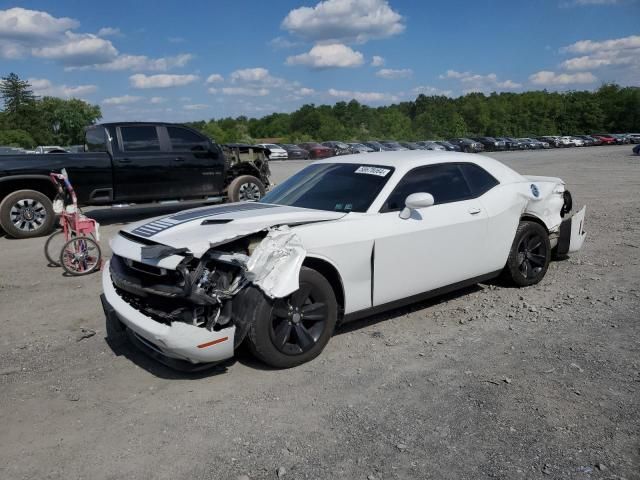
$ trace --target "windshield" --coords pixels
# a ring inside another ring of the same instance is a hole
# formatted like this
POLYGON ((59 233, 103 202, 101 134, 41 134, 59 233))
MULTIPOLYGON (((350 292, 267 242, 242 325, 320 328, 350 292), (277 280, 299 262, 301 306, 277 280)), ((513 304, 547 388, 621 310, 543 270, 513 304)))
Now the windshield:
POLYGON ((350 212, 366 212, 394 171, 394 167, 354 164, 324 163, 308 166, 272 190, 259 201, 263 203, 273 204, 306 208, 329 211, 350 212))

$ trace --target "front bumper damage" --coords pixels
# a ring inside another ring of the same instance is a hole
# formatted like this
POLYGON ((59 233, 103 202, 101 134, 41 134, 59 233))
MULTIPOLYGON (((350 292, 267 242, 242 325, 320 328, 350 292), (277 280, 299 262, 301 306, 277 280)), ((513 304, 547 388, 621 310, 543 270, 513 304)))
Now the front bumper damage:
POLYGON ((233 357, 234 349, 246 335, 252 312, 247 287, 255 286, 268 298, 283 298, 298 289, 299 271, 306 253, 298 237, 288 227, 281 227, 231 243, 229 247, 217 245, 200 258, 194 258, 186 251, 160 245, 137 244, 129 238, 125 245, 122 238, 112 241, 113 257, 103 270, 103 306, 107 320, 120 322, 134 338, 134 344, 164 363, 175 368, 168 360, 190 363, 194 365, 218 363, 233 357), (177 256, 183 259, 177 263, 177 256))

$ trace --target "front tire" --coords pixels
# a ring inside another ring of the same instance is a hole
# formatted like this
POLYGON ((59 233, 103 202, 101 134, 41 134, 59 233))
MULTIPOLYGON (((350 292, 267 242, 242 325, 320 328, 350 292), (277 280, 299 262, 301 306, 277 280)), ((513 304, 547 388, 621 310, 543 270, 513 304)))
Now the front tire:
POLYGON ((40 192, 32 190, 19 190, 8 195, 0 204, 0 225, 7 235, 18 239, 31 238, 45 235, 51 232, 54 226, 56 218, 51 200, 47 196, 40 192))
POLYGON ((242 175, 242 176, 235 178, 230 184, 227 191, 228 198, 231 202, 248 201, 259 201, 265 194, 265 185, 257 178, 250 175, 242 175))
POLYGON ((536 284, 541 281, 546 273, 551 257, 551 248, 548 234, 545 228, 537 223, 529 221, 521 221, 518 226, 508 259, 503 272, 503 277, 510 282, 520 287, 536 284))
POLYGON ((250 350, 258 359, 275 368, 290 368, 312 360, 321 353, 332 335, 336 324, 338 308, 334 291, 326 278, 315 270, 302 266, 299 279, 300 289, 284 299, 268 300, 263 294, 257 303, 253 320, 250 325, 247 338, 250 350))

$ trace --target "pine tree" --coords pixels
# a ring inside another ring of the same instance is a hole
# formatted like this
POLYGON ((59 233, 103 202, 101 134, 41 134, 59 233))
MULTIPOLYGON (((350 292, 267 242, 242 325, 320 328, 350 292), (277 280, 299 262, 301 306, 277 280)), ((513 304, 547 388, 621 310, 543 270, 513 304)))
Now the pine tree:
POLYGON ((2 78, 0 82, 0 94, 4 102, 4 106, 5 112, 13 114, 17 113, 23 106, 30 106, 34 104, 36 98, 28 81, 22 80, 15 73, 11 73, 7 76, 2 78))

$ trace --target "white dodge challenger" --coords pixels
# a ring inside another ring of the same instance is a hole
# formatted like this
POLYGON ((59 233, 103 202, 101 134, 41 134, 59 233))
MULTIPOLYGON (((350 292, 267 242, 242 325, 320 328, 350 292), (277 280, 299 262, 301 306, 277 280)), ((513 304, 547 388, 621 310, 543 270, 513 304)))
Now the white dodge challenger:
POLYGON ((115 341, 126 334, 139 347, 171 367, 195 369, 228 359, 244 339, 258 359, 274 367, 288 368, 315 358, 326 345, 338 324, 500 276, 520 287, 535 284, 545 276, 552 254, 562 255, 579 250, 583 244, 585 208, 572 214, 572 199, 562 180, 550 177, 524 176, 489 157, 450 152, 414 151, 363 154, 314 162, 269 192, 258 202, 202 207, 129 225, 111 240, 113 256, 104 270, 102 303, 107 317, 107 335, 115 341))

